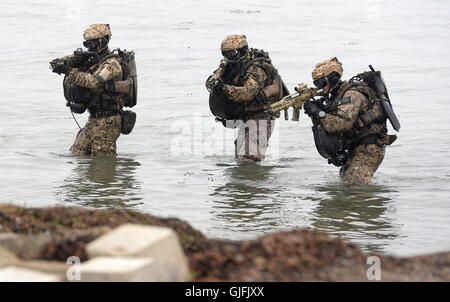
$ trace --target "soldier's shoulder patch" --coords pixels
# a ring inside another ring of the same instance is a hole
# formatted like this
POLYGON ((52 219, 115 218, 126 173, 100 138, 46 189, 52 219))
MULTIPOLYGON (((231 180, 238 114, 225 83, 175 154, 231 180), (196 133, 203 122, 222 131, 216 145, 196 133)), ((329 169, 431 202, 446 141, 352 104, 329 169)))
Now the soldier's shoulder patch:
POLYGON ((99 76, 104 80, 102 81, 106 81, 110 79, 109 78, 111 74, 111 72, 107 69, 109 68, 104 68, 100 71, 99 76))
POLYGON ((252 65, 248 70, 249 73, 257 73, 258 71, 258 67, 254 65, 252 65))
POLYGON ((261 76, 257 69, 252 69, 247 72, 247 76, 249 76, 253 78, 258 81, 260 80, 261 76))
POLYGON ((349 96, 347 97, 345 97, 341 99, 340 103, 343 104, 347 104, 351 102, 351 97, 349 96))

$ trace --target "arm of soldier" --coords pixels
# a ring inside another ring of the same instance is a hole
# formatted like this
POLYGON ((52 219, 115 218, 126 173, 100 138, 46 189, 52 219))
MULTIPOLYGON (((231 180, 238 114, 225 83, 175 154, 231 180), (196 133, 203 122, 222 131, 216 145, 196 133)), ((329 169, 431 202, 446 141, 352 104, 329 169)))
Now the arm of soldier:
POLYGON ((225 93, 231 100, 239 102, 246 102, 254 100, 259 90, 263 88, 266 79, 266 75, 264 71, 260 68, 256 66, 251 66, 244 78, 243 85, 239 86, 226 85, 225 93))
POLYGON ((98 89, 102 87, 106 82, 114 78, 120 74, 122 70, 120 64, 117 60, 111 59, 105 61, 99 69, 92 74, 74 69, 69 73, 68 78, 70 84, 79 86, 91 89, 98 89))
POLYGON ((340 101, 336 113, 332 114, 330 113, 325 115, 325 117, 321 119, 321 123, 326 131, 330 133, 338 133, 347 131, 351 130, 357 118, 362 104, 364 96, 360 93, 353 90, 348 90, 344 95, 340 101))

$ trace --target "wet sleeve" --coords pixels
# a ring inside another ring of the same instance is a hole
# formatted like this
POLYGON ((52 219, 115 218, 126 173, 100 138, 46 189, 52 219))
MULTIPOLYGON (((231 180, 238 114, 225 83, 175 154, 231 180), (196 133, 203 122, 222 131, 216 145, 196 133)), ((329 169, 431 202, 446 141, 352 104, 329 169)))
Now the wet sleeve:
POLYGON ((356 120, 362 104, 363 104, 364 96, 360 93, 354 90, 347 91, 339 102, 336 113, 330 113, 320 120, 325 130, 330 133, 338 133, 345 132, 351 130, 356 120))
POLYGON ((73 69, 69 74, 68 79, 70 84, 79 86, 91 89, 99 89, 108 81, 114 78, 120 74, 122 70, 120 64, 116 59, 112 59, 107 60, 92 74, 86 72, 78 71, 77 69, 73 69))
POLYGON ((225 93, 231 100, 239 102, 246 102, 254 100, 259 90, 263 88, 266 79, 266 75, 264 71, 260 68, 256 66, 251 66, 247 72, 243 80, 243 86, 237 86, 227 85, 226 88, 225 93))

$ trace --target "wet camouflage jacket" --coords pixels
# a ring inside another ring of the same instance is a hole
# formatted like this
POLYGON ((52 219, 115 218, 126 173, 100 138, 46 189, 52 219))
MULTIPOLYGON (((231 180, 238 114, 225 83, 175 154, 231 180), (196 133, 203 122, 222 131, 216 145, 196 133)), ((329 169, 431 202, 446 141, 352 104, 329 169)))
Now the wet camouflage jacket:
POLYGON ((251 66, 246 73, 242 78, 242 80, 239 74, 233 81, 232 85, 227 85, 225 93, 231 100, 239 102, 250 102, 254 100, 259 90, 263 88, 266 80, 266 75, 263 69, 259 67, 255 66, 251 66), (240 81, 242 84, 238 85, 240 81))
POLYGON ((260 90, 264 87, 267 77, 266 73, 262 68, 258 66, 253 65, 248 68, 246 72, 242 77, 240 73, 232 80, 232 83, 226 86, 225 94, 230 100, 244 103, 244 110, 248 113, 261 112, 264 108, 264 104, 256 99, 256 96, 260 90))
MULTIPOLYGON (((339 133, 346 132, 352 129, 360 112, 363 112, 368 109, 369 100, 360 92, 354 89, 350 88, 341 96, 338 90, 336 97, 330 103, 328 108, 333 110, 323 118, 321 119, 321 123, 326 131, 330 133, 339 133)), ((345 81, 339 90, 345 90, 347 84, 345 81)))

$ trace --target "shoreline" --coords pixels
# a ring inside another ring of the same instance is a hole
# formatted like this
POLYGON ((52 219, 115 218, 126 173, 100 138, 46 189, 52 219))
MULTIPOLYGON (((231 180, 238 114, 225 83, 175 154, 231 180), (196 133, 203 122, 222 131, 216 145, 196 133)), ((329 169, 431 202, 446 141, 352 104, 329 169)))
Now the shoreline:
POLYGON ((189 265, 191 281, 368 281, 367 272, 371 266, 368 258, 375 256, 380 260, 381 274, 380 281, 450 281, 450 252, 410 257, 398 257, 373 253, 369 254, 361 252, 357 246, 340 239, 335 239, 321 231, 301 229, 271 233, 252 240, 233 241, 209 238, 178 218, 161 218, 131 210, 119 209, 87 209, 75 207, 52 207, 28 208, 7 204, 0 204, 0 234, 15 234, 21 237, 24 243, 19 246, 10 245, 9 249, 21 260, 44 260, 64 263, 69 256, 77 256, 83 262, 89 259, 85 249, 87 244, 115 227, 127 223, 167 227, 173 229, 177 235, 189 265))

